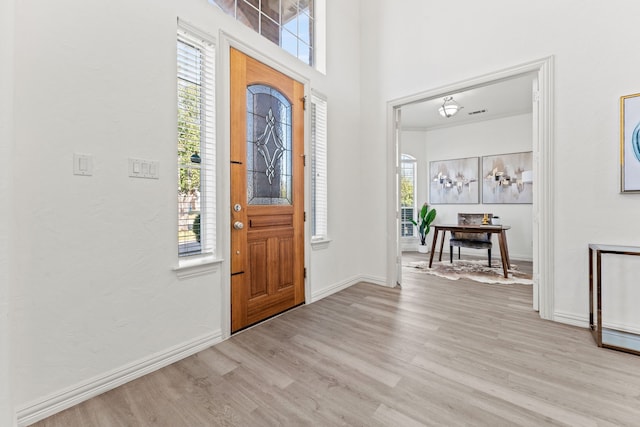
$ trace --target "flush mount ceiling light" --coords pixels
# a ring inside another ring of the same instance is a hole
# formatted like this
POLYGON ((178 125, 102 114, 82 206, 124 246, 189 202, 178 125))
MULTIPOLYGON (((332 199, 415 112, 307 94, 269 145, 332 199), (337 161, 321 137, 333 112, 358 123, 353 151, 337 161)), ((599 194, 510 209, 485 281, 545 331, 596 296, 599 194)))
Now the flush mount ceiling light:
POLYGON ((444 101, 442 105, 439 109, 439 112, 442 117, 449 118, 457 114, 459 110, 463 108, 454 101, 452 96, 444 97, 444 101))

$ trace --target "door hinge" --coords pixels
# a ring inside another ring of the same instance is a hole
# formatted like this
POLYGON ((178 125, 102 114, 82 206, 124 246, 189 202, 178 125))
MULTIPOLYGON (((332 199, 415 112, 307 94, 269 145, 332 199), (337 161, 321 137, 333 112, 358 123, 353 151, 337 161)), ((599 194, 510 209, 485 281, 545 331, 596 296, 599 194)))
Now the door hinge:
POLYGON ((303 274, 305 279, 307 278, 307 269, 305 266, 303 274))
POLYGON ((532 95, 534 103, 535 102, 539 102, 540 100, 540 92, 538 90, 534 90, 532 95))
POLYGON ((307 214, 305 210, 304 215, 304 222, 306 222, 307 218, 307 214))
POLYGON ((306 104, 307 100, 307 96, 306 95, 301 98, 303 105, 303 110, 306 110, 307 109, 306 104))
POLYGON ((303 160, 303 166, 306 167, 306 155, 303 154, 302 156, 303 160))

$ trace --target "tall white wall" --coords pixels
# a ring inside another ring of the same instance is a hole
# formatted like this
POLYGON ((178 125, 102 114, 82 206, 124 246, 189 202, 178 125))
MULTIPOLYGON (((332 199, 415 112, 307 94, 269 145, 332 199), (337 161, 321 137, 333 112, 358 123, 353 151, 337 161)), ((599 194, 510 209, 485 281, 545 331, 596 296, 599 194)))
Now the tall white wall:
POLYGON ((10 300, 14 283, 12 274, 13 270, 11 259, 12 226, 14 206, 11 202, 13 193, 12 177, 13 169, 13 155, 14 139, 13 116, 14 50, 14 0, 0 1, 0 200, 4 201, 0 210, 0 390, 0 425, 10 427, 14 425, 16 420, 12 389, 14 381, 11 364, 12 357, 11 328, 12 321, 10 300))
MULTIPOLYGON (((224 336, 223 297, 229 282, 223 275, 228 254, 220 252, 223 262, 216 271, 180 280, 172 269, 178 264, 176 242, 176 22, 178 17, 221 40, 226 37, 238 41, 311 82, 311 86, 327 96, 329 104, 329 205, 331 242, 309 252, 311 292, 307 299, 319 298, 360 277, 362 269, 353 249, 360 246, 360 228, 353 214, 361 209, 359 158, 360 103, 359 60, 359 2, 328 2, 327 17, 333 28, 327 32, 327 75, 319 74, 203 0, 82 1, 63 0, 56 2, 16 1, 15 122, 16 151, 14 157, 1 156, 1 165, 19 165, 15 171, 16 192, 7 206, 16 206, 17 214, 6 221, 3 208, 1 226, 15 222, 15 235, 11 241, 16 279, 12 344, 16 348, 13 369, 18 379, 13 395, 20 414, 30 416, 91 386, 184 350, 219 341, 224 336), (160 161, 160 180, 131 179, 127 175, 127 159, 131 157, 160 161), (81 177, 72 175, 72 153, 92 154, 94 167, 93 176, 81 177)), ((220 223, 218 230, 224 249, 229 224, 220 223)), ((218 191, 223 193, 229 184, 228 176, 221 175, 218 191)), ((219 200, 219 217, 224 218, 229 201, 219 200)), ((5 280, 0 281, 0 310, 5 299, 5 280)), ((0 347, 0 371, 6 364, 5 346, 0 347)), ((219 78, 224 78, 228 63, 218 63, 219 78)), ((219 112, 228 118, 228 104, 219 112)), ((5 382, 0 380, 0 398, 4 392, 5 382)), ((9 53, 2 49, 2 66, 9 53)), ((223 155, 218 166, 225 171, 223 155)), ((0 186, 2 197, 8 190, 0 186)))
MULTIPOLYGON (((363 90, 362 113, 367 125, 363 130, 369 148, 367 159, 374 168, 363 170, 363 196, 371 205, 382 206, 391 200, 380 181, 379 169, 387 156, 385 103, 391 100, 483 75, 551 55, 555 56, 553 152, 554 181, 553 186, 555 239, 553 264, 555 319, 585 326, 588 318, 587 244, 591 242, 640 245, 640 224, 637 220, 640 194, 619 194, 619 96, 640 92, 636 71, 640 65, 640 57, 628 53, 637 50, 634 32, 636 17, 640 15, 640 3, 627 1, 614 4, 596 1, 569 0, 561 2, 545 0, 516 3, 504 0, 446 2, 417 0, 394 2, 375 0, 363 2, 363 85, 373 90, 363 90)), ((372 246, 363 259, 363 270, 386 274, 386 247, 372 246)), ((379 230, 371 239, 386 240, 385 211, 380 210, 363 224, 368 230, 379 230)), ((635 284, 621 281, 620 285, 631 289, 635 284)))

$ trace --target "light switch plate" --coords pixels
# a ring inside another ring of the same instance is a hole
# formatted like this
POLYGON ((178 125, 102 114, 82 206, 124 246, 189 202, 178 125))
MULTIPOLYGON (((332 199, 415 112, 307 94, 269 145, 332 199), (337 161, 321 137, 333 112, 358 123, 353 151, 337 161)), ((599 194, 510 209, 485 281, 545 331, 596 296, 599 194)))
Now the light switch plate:
POLYGON ((129 158, 128 161, 128 171, 130 177, 140 178, 155 179, 159 179, 159 162, 157 161, 139 159, 129 158))
POLYGON ((92 176, 93 172, 93 160, 92 155, 88 154, 84 154, 74 153, 73 160, 73 171, 74 175, 85 176, 92 176))

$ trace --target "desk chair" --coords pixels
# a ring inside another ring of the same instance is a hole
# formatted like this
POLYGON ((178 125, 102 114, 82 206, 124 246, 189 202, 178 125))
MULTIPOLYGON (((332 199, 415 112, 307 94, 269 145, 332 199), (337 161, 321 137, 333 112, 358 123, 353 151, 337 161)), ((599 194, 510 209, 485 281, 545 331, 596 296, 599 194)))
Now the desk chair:
MULTIPOLYGON (((460 259, 460 248, 463 247, 477 249, 487 249, 488 253, 488 266, 491 267, 491 254, 492 242, 490 233, 464 232, 451 232, 450 245, 450 262, 453 263, 453 248, 454 246, 458 247, 458 259, 460 259)), ((481 224, 485 214, 481 213, 458 213, 458 225, 474 225, 481 224)), ((487 216, 490 224, 493 216, 490 212, 487 216)))

